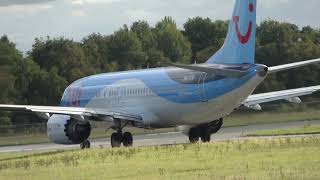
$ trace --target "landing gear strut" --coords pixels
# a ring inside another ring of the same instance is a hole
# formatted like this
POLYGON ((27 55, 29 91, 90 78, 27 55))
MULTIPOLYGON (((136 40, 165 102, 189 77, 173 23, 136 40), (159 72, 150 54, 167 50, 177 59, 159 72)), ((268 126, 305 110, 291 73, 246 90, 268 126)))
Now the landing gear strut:
POLYGON ((124 147, 132 147, 133 145, 133 137, 131 133, 129 132, 127 132, 123 133, 122 130, 128 123, 122 125, 121 121, 117 120, 115 120, 114 123, 115 123, 115 127, 114 127, 117 131, 117 132, 112 134, 111 139, 111 146, 114 148, 121 147, 121 145, 122 143, 124 147))
POLYGON ((223 120, 222 118, 220 119, 207 124, 200 125, 196 127, 190 129, 189 134, 189 139, 191 143, 196 143, 201 139, 202 142, 206 143, 211 141, 211 134, 213 134, 219 131, 221 128, 223 124, 223 120))
POLYGON ((80 145, 80 148, 83 149, 90 149, 91 145, 90 141, 88 140, 83 141, 80 145))

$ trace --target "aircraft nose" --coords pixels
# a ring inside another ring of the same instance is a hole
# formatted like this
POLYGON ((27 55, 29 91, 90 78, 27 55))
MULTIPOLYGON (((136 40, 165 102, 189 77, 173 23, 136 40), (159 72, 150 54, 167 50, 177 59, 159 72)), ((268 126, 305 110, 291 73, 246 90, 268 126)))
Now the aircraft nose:
POLYGON ((267 75, 269 68, 267 66, 263 65, 257 68, 257 72, 260 77, 265 77, 267 75))

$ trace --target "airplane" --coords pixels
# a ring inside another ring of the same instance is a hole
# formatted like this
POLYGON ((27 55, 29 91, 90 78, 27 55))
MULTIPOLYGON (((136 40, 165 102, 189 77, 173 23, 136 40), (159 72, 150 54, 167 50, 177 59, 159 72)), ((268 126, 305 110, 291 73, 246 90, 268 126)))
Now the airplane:
POLYGON ((283 100, 293 103, 302 103, 299 97, 312 94, 320 90, 320 86, 309 87, 258 94, 253 94, 256 87, 264 81, 268 75, 282 71, 313 64, 320 63, 320 59, 311 60, 271 67, 255 63, 256 14, 257 4, 256 0, 236 0, 226 39, 222 47, 205 63, 189 65, 179 64, 172 64, 168 67, 100 74, 87 77, 77 80, 67 87, 62 97, 60 106, 5 105, 0 105, 0 110, 11 111, 33 112, 39 116, 48 120, 47 127, 47 135, 52 142, 59 144, 80 144, 80 148, 90 148, 90 141, 91 127, 90 122, 97 121, 104 121, 115 131, 111 137, 111 147, 132 147, 134 138, 130 132, 123 132, 123 128, 128 126, 141 128, 152 129, 174 127, 178 127, 182 133, 188 136, 191 143, 201 142, 210 142, 211 136, 222 128, 224 118, 240 107, 245 107, 261 111, 261 104, 273 101, 283 100))

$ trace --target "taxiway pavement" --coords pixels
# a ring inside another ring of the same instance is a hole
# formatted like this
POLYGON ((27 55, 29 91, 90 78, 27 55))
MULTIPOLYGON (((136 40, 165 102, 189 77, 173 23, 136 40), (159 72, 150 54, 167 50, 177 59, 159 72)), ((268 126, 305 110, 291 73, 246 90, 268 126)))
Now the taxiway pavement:
MULTIPOLYGON (((286 128, 301 127, 305 125, 320 125, 320 120, 314 120, 312 121, 302 121, 282 123, 268 124, 253 125, 234 127, 223 128, 217 133, 212 135, 212 141, 236 140, 245 139, 252 139, 252 137, 245 137, 245 135, 256 131, 263 130, 269 130, 273 129, 286 128)), ((188 143, 188 137, 178 132, 172 132, 168 133, 164 133, 134 136, 134 147, 143 146, 153 146, 160 145, 179 144, 188 143)), ((58 150, 71 149, 75 149, 79 148, 79 145, 69 145, 67 146, 63 145, 59 145, 51 143, 44 144, 40 144, 24 145, 14 146, 0 147, 0 153, 21 152, 44 151, 58 150)), ((101 138, 97 139, 91 140, 91 148, 106 148, 110 147, 110 138, 101 138)), ((273 138, 271 137, 260 137, 263 138, 273 138)))

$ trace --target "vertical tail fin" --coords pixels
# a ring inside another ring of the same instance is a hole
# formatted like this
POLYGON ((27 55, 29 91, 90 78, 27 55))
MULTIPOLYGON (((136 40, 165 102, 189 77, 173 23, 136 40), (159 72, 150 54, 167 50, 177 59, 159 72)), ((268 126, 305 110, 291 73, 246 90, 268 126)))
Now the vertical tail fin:
POLYGON ((255 55, 255 48, 256 26, 256 0, 236 0, 232 18, 230 24, 227 36, 223 46, 220 50, 207 61, 207 63, 228 64, 254 63, 255 55))

